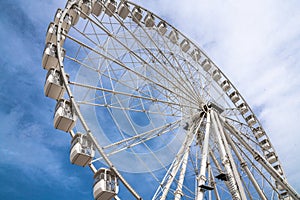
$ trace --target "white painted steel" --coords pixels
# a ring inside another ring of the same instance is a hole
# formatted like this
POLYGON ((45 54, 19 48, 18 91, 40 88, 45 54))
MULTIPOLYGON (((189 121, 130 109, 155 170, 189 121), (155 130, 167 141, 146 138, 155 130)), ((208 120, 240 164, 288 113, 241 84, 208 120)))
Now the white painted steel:
POLYGON ((147 13, 147 14, 144 19, 145 26, 149 28, 152 28, 155 24, 155 20, 152 14, 151 13, 147 13))
POLYGON ((92 13, 96 15, 96 16, 100 16, 101 13, 103 9, 103 0, 95 0, 94 5, 92 9, 92 13))
POLYGON ((240 190, 240 181, 238 180, 239 178, 235 172, 235 167, 230 156, 230 151, 228 151, 227 144, 227 143, 224 139, 222 130, 218 125, 217 121, 214 115, 213 114, 214 119, 212 124, 213 124, 215 130, 219 132, 216 133, 216 138, 219 146, 220 156, 221 154, 221 159, 222 163, 225 168, 227 175, 228 173, 228 178, 229 192, 231 193, 232 197, 233 200, 245 199, 244 196, 240 190))
POLYGON ((95 155, 95 151, 92 143, 86 136, 86 135, 80 133, 76 133, 78 134, 74 135, 71 143, 70 158, 71 163, 74 164, 84 167, 91 163, 91 162, 95 155))
POLYGON ((93 191, 94 199, 97 200, 110 200, 116 196, 118 192, 118 188, 117 179, 116 175, 111 171, 109 169, 101 168, 95 173, 94 177, 95 181, 94 182, 93 191))
POLYGON ((118 7, 118 15, 124 20, 128 16, 130 12, 128 4, 125 2, 121 3, 120 3, 118 7))
POLYGON ((239 160, 241 164, 242 169, 243 169, 248 176, 256 190, 262 200, 267 200, 266 196, 265 195, 259 185, 255 179, 255 178, 251 172, 246 162, 240 154, 237 149, 233 141, 229 135, 225 134, 226 139, 231 147, 231 149, 232 149, 239 160))
POLYGON ((178 180, 177 188, 175 192, 175 196, 174 200, 180 200, 183 195, 182 188, 183 188, 185 173, 186 175, 186 169, 188 162, 189 150, 189 146, 183 157, 181 169, 179 177, 179 182, 178 180))
POLYGON ((142 10, 138 7, 134 7, 132 11, 132 20, 137 23, 139 23, 142 18, 142 10))
POLYGON ((54 116, 54 127, 57 129, 67 132, 69 132, 74 128, 77 117, 75 113, 75 110, 73 109, 72 104, 69 100, 61 99, 57 102, 54 116))
POLYGON ((93 5, 92 0, 83 0, 82 4, 81 5, 81 10, 80 17, 83 17, 81 18, 86 19, 88 15, 89 16, 92 12, 92 7, 93 5))
POLYGON ((188 148, 192 143, 194 139, 194 129, 197 133, 201 125, 203 118, 202 118, 197 126, 197 128, 194 127, 196 126, 192 126, 191 131, 189 131, 185 139, 185 141, 183 145, 180 149, 173 162, 172 167, 169 174, 168 173, 168 178, 163 189, 162 196, 161 194, 160 200, 164 200, 166 199, 170 189, 171 185, 173 182, 181 164, 183 160, 182 158, 184 154, 185 154, 188 152, 189 148, 188 148))
POLYGON ((106 0, 105 5, 105 14, 106 14, 111 17, 112 17, 116 10, 117 6, 116 7, 117 3, 115 0, 106 0))
POLYGON ((206 172, 208 160, 209 152, 209 141, 211 125, 211 115, 210 111, 206 113, 207 117, 206 118, 207 121, 206 122, 205 133, 203 142, 202 153, 202 157, 200 167, 200 172, 198 178, 197 176, 198 183, 197 200, 203 200, 205 191, 202 189, 201 188, 202 185, 205 185, 206 180, 207 180, 206 176, 206 172))
MULTIPOLYGON (((242 177, 241 176, 235 163, 235 161, 233 158, 233 156, 227 140, 225 134, 224 130, 224 126, 221 123, 218 114, 214 111, 212 111, 214 118, 214 122, 217 127, 218 131, 219 129, 219 134, 224 146, 228 159, 229 162, 231 166, 232 172, 234 176, 234 180, 235 180, 237 186, 237 190, 240 195, 240 199, 245 200, 247 199, 242 181, 240 177, 242 177)), ((227 162, 225 161, 223 160, 223 162, 227 162)))
POLYGON ((167 32, 167 30, 165 22, 161 21, 158 23, 158 31, 162 36, 166 34, 165 33, 167 32))
POLYGON ((52 68, 52 69, 49 70, 47 74, 45 83, 44 88, 44 95, 48 97, 57 100, 61 99, 63 97, 65 90, 65 86, 64 88, 63 82, 61 78, 60 72, 57 70, 52 68))
MULTIPOLYGON (((254 113, 235 87, 223 73, 196 44, 185 36, 178 30, 150 11, 130 2, 110 0, 78 0, 68 2, 64 10, 58 9, 53 24, 49 26, 42 63, 43 68, 47 70, 56 69, 56 75, 62 79, 57 82, 50 78, 45 82, 45 95, 55 99, 61 99, 66 89, 70 101, 64 101, 64 106, 57 106, 54 118, 55 127, 70 133, 71 137, 76 137, 72 130, 78 117, 76 129, 82 131, 93 144, 97 152, 88 156, 81 153, 83 147, 78 142, 71 147, 70 162, 83 166, 89 165, 93 173, 97 174, 97 168, 106 165, 132 195, 136 199, 153 197, 153 199, 269 199, 276 197, 286 199, 290 197, 297 199, 299 196, 286 181, 282 167, 274 148, 254 113), (65 51, 62 47, 66 39, 72 48, 65 51), (223 179, 214 178, 223 173, 223 179), (65 72, 71 72, 70 79, 65 72), (208 113, 209 118, 202 114, 208 113), (214 128, 209 128, 211 122, 214 128), (146 183, 147 191, 143 189, 146 183), (146 178, 141 174, 148 174, 146 178)), ((94 187, 94 199, 112 199, 118 192, 107 190, 105 181, 99 180, 94 187)))
POLYGON ((59 54, 61 55, 62 59, 63 58, 65 54, 65 50, 63 49, 61 49, 60 53, 59 53, 58 52, 57 47, 55 44, 51 43, 47 43, 45 47, 42 59, 42 65, 44 69, 48 70, 52 68, 59 69, 59 67, 58 54, 59 54))

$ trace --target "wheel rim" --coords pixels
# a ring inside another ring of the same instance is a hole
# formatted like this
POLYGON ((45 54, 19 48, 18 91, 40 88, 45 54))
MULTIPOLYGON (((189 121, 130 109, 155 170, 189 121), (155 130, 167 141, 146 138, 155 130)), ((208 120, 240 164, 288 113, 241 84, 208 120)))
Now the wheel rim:
MULTIPOLYGON (((74 42, 66 45, 76 50, 65 57, 69 60, 63 62, 60 54, 59 56, 61 71, 71 99, 75 97, 74 104, 79 105, 80 110, 75 106, 76 111, 83 125, 77 124, 76 130, 92 131, 93 135, 98 140, 97 145, 103 149, 94 161, 102 161, 103 151, 111 162, 104 159, 110 167, 115 166, 119 170, 132 173, 146 172, 152 175, 154 182, 164 185, 161 175, 170 176, 168 168, 174 169, 174 158, 179 150, 187 144, 199 147, 200 143, 204 142, 203 136, 205 131, 204 125, 208 124, 210 114, 215 122, 215 128, 208 128, 212 133, 224 131, 227 138, 225 143, 231 143, 251 167, 254 178, 260 183, 265 196, 275 198, 276 194, 281 194, 286 191, 292 196, 297 198, 297 194, 284 180, 284 175, 278 172, 276 166, 281 167, 278 158, 275 162, 263 164, 253 156, 257 152, 265 156, 259 159, 268 159, 267 153, 273 152, 276 158, 275 151, 265 133, 262 138, 267 141, 270 147, 266 149, 260 137, 255 137, 255 131, 260 130, 264 132, 259 122, 252 111, 243 98, 216 65, 208 58, 204 52, 172 26, 167 24, 173 34, 163 36, 154 28, 145 27, 146 22, 137 24, 129 18, 122 20, 116 13, 110 17, 108 12, 97 17, 93 15, 87 16, 87 21, 82 23, 82 19, 67 35, 58 30, 58 39, 61 33, 74 42), (105 114, 111 114, 111 122, 114 126, 113 132, 119 131, 120 136, 112 141, 102 128, 111 124, 99 122, 99 117, 105 114), (70 71, 78 70, 76 79, 68 81, 64 73, 64 66, 73 66, 70 71), (161 137, 161 129, 169 140, 155 148, 153 140, 161 137), (192 134, 190 141, 186 142, 188 133, 190 129, 197 130, 201 133, 200 141, 195 141, 196 134, 192 134), (188 40, 191 47, 186 51, 183 44, 178 42, 183 39, 188 40), (203 57, 198 60, 190 49, 200 51, 203 57), (284 189, 280 191, 272 178, 283 184, 284 189), (104 150, 121 144, 126 144, 111 152, 104 150), (249 110, 245 114, 237 107, 242 104, 249 110), (226 80, 232 89, 225 90, 222 83, 226 80), (133 152, 130 162, 121 159, 130 157, 130 151, 133 152), (206 68, 205 60, 209 61, 210 70, 206 68), (102 107, 107 113, 94 109, 102 107), (138 163, 143 164, 142 168, 136 167, 138 163), (137 143, 130 144, 131 139, 137 143), (158 160, 155 165, 152 160, 158 160), (234 94, 238 99, 234 101, 234 94), (195 129, 198 122, 199 128, 195 129), (249 145, 254 151, 249 150, 249 145), (97 33, 97 27, 101 33, 97 33), (72 93, 70 87, 74 88, 72 93), (86 32, 90 30, 94 33, 86 32)), ((238 198, 226 183, 218 183, 212 178, 216 172, 207 168, 206 174, 222 193, 222 199, 238 198)), ((193 178, 198 175, 200 159, 196 155, 201 152, 187 148, 191 158, 187 166, 194 170, 193 178)), ((245 196, 257 197, 251 193, 256 189, 250 183, 249 178, 241 179, 245 196)), ((210 148, 211 162, 214 162, 214 154, 218 155, 222 148, 215 146, 216 138, 208 139, 210 148)), ((185 183, 179 194, 192 199, 196 196, 194 189, 189 188, 189 184, 185 183)), ((219 168, 222 159, 217 156, 214 164, 208 165, 212 168, 219 168)), ((165 188, 159 186, 153 198, 159 197, 165 188)), ((167 196, 176 196, 176 187, 172 186, 167 196)), ((177 178, 171 182, 180 183, 180 176, 177 172, 177 178)), ((240 167, 237 172, 243 177, 244 175, 240 167)), ((235 162, 240 163, 237 156, 233 156, 235 162)), ((57 38, 58 53, 61 47, 57 38)), ((183 154, 179 165, 183 166, 183 154)), ((133 7, 138 5, 127 3, 133 7)), ((163 20, 156 15, 156 19, 163 20)), ((143 12, 149 12, 143 8, 143 12)))

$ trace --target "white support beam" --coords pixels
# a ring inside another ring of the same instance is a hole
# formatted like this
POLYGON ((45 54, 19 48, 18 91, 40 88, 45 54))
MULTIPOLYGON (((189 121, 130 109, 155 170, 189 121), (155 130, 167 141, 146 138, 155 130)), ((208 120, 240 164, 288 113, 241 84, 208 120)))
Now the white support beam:
POLYGON ((181 168, 181 169, 178 182, 177 184, 177 188, 175 192, 175 196, 174 200, 180 200, 183 194, 182 191, 184 179, 185 177, 186 169, 188 161, 189 151, 189 146, 188 149, 185 153, 183 157, 181 168))
POLYGON ((213 184, 212 185, 214 188, 215 199, 218 200, 220 200, 220 197, 216 184, 213 172, 210 165, 209 166, 209 170, 208 168, 209 172, 210 175, 211 181, 213 184))
POLYGON ((226 139, 224 128, 221 123, 218 114, 215 112, 213 112, 219 132, 224 145, 224 147, 228 156, 228 161, 229 159, 230 163, 237 187, 239 193, 242 200, 247 200, 246 194, 244 190, 243 184, 241 178, 241 176, 238 170, 232 155, 231 150, 226 139))
POLYGON ((293 199, 300 199, 300 195, 291 187, 285 179, 285 178, 280 175, 264 157, 247 143, 242 136, 242 135, 236 128, 231 125, 225 120, 224 119, 226 128, 230 130, 230 131, 249 152, 250 152, 257 162, 259 162, 270 174, 275 180, 279 182, 279 183, 288 193, 293 199))
MULTIPOLYGON (((201 125, 204 117, 204 115, 203 115, 200 120, 199 124, 198 124, 196 129, 193 128, 196 126, 194 125, 193 124, 185 139, 184 143, 178 152, 173 162, 172 168, 168 176, 168 179, 164 187, 163 186, 163 191, 162 195, 160 199, 163 200, 165 200, 169 192, 171 185, 173 182, 177 173, 182 162, 183 155, 184 155, 186 151, 188 151, 193 141, 196 134, 200 128, 201 125)), ((164 185, 162 181, 161 186, 164 185)))
POLYGON ((72 131, 71 129, 69 133, 72 138, 76 137, 75 136, 75 134, 73 130, 72 131))
POLYGON ((211 150, 209 151, 210 155, 210 159, 211 157, 213 161, 217 168, 220 173, 223 172, 222 168, 217 159, 213 152, 211 150))
MULTIPOLYGON (((190 144, 193 140, 193 133, 191 132, 187 135, 185 143, 179 151, 175 158, 174 162, 173 163, 172 169, 168 177, 168 179, 163 189, 163 191, 162 195, 160 199, 163 200, 165 200, 169 192, 171 185, 173 182, 177 173, 178 173, 179 168, 182 162, 182 157, 185 152, 187 146, 190 146, 187 144, 190 144)), ((163 185, 163 184, 164 183, 160 184, 163 185)))
POLYGON ((229 159, 228 159, 229 157, 226 150, 223 142, 221 136, 221 132, 218 127, 215 117, 214 116, 213 122, 213 124, 212 122, 215 131, 215 135, 219 146, 220 155, 222 160, 222 163, 224 166, 228 175, 228 181, 229 187, 228 187, 230 192, 232 196, 232 199, 237 200, 241 199, 241 197, 238 186, 236 181, 235 176, 233 173, 232 167, 229 159))
MULTIPOLYGON (((211 157, 213 162, 217 168, 219 173, 223 173, 224 172, 219 162, 213 152, 210 150, 209 154, 210 152, 210 159, 211 157)), ((226 186, 228 189, 229 191, 229 186, 230 188, 229 183, 228 181, 224 181, 226 186)), ((216 189, 218 188, 216 187, 215 187, 216 189)))
MULTIPOLYGON (((207 169, 208 173, 207 171, 208 175, 208 185, 215 188, 214 186, 215 186, 213 181, 212 180, 212 175, 211 170, 212 172, 210 162, 208 161, 207 165, 207 169)), ((212 191, 207 191, 209 192, 208 196, 208 200, 212 200, 212 191)))
POLYGON ((204 185, 205 185, 206 179, 206 171, 208 158, 209 152, 209 143, 210 131, 211 125, 210 127, 211 121, 211 115, 210 111, 208 112, 207 113, 207 117, 205 130, 204 141, 203 140, 202 155, 201 159, 200 172, 198 178, 198 183, 197 198, 195 199, 199 200, 203 200, 205 191, 199 186, 204 185))
POLYGON ((91 163, 89 163, 89 166, 93 173, 95 174, 97 171, 97 170, 93 164, 91 163))
POLYGON ((241 164, 240 164, 242 168, 247 175, 262 200, 267 200, 267 198, 263 192, 259 185, 255 179, 249 168, 247 164, 241 155, 238 151, 236 147, 234 142, 228 134, 225 134, 225 136, 228 142, 238 159, 241 164))

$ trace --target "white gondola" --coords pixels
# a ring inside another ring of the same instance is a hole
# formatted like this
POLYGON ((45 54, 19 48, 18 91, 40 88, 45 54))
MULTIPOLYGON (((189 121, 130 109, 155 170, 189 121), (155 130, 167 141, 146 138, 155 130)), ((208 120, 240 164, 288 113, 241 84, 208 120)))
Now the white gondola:
POLYGON ((194 49, 191 54, 193 60, 197 62, 197 60, 198 62, 201 57, 201 54, 199 49, 194 49))
POLYGON ((140 7, 134 7, 132 11, 132 19, 135 23, 139 23, 142 18, 142 11, 140 7))
MULTIPOLYGON (((67 13, 64 18, 63 21, 62 25, 62 29, 63 29, 67 32, 68 32, 72 24, 72 16, 71 18, 70 14, 67 13)), ((57 26, 59 22, 63 12, 61 9, 57 9, 57 11, 55 15, 54 22, 57 26)))
POLYGON ((129 5, 125 2, 121 2, 118 7, 118 14, 122 19, 126 19, 130 12, 129 5))
POLYGON ((160 35, 163 35, 161 36, 165 35, 165 34, 167 31, 166 23, 162 21, 160 21, 157 26, 157 29, 160 35))
POLYGON ((283 175, 283 171, 280 165, 278 164, 279 165, 275 165, 273 168, 281 175, 283 175))
POLYGON ((224 107, 223 106, 219 104, 214 102, 210 102, 209 105, 209 107, 213 108, 214 110, 221 114, 222 113, 224 112, 224 107))
POLYGON ((257 122, 254 116, 255 115, 250 115, 245 118, 245 119, 248 125, 251 126, 252 126, 257 122))
POLYGON ((61 15, 62 17, 62 10, 61 9, 57 9, 56 13, 54 17, 54 22, 57 26, 59 22, 60 20, 61 15))
POLYGON ((208 72, 211 68, 212 66, 209 60, 207 59, 206 59, 201 63, 203 70, 204 68, 204 71, 208 72))
POLYGON ((212 74, 212 76, 215 81, 219 81, 221 78, 222 77, 218 69, 215 69, 212 74))
POLYGON ((232 102, 235 103, 239 101, 240 99, 238 92, 234 91, 229 95, 229 96, 232 102))
POLYGON ((54 126, 55 128, 63 131, 68 132, 75 126, 75 124, 77 117, 75 114, 75 113, 69 100, 61 99, 57 102, 56 106, 54 118, 54 126))
POLYGON ((149 28, 152 28, 155 24, 155 20, 153 14, 148 12, 144 19, 145 26, 149 28))
POLYGON ((115 197, 118 192, 119 188, 117 181, 117 177, 116 176, 111 170, 103 168, 101 168, 95 173, 94 178, 94 182, 93 191, 94 199, 97 200, 110 200, 115 197))
POLYGON ((44 92, 45 96, 49 97, 53 99, 58 100, 62 98, 64 94, 65 90, 65 88, 62 81, 60 72, 57 70, 52 68, 52 69, 49 70, 47 74, 45 83, 44 88, 44 92))
POLYGON ((254 135, 257 140, 265 135, 265 132, 263 131, 261 127, 258 127, 254 129, 254 135))
POLYGON ((279 199, 282 200, 295 200, 293 199, 289 196, 287 191, 285 190, 283 190, 278 196, 279 199))
POLYGON ((68 32, 70 29, 71 25, 73 25, 72 22, 72 17, 68 15, 70 14, 66 14, 63 21, 62 25, 62 29, 66 30, 68 32))
POLYGON ((245 103, 241 103, 241 104, 237 106, 238 109, 242 115, 246 114, 249 110, 245 103))
POLYGON ((93 147, 93 143, 90 141, 86 135, 79 133, 77 133, 73 138, 71 142, 70 158, 70 162, 73 164, 75 164, 84 167, 88 165, 91 162, 95 155, 95 151, 93 147))
MULTIPOLYGON (((78 5, 83 1, 81 0, 68 0, 67 3, 67 4, 70 3, 74 5, 78 5)), ((67 5, 66 4, 66 6, 67 6, 67 5)))
POLYGON ((283 186, 279 183, 277 182, 279 181, 275 181, 276 189, 280 191, 281 191, 285 190, 283 186))
POLYGON ((263 140, 259 143, 261 147, 265 150, 269 150, 271 147, 270 143, 269 143, 268 139, 265 139, 263 140))
POLYGON ((80 14, 80 10, 79 12, 78 7, 77 5, 73 5, 69 10, 68 13, 70 17, 71 15, 72 20, 72 24, 73 26, 77 24, 79 20, 80 14))
POLYGON ((184 39, 180 44, 180 46, 183 52, 187 52, 190 48, 190 44, 188 40, 186 39, 184 39))
POLYGON ((117 6, 117 2, 114 0, 106 0, 105 5, 106 9, 105 10, 105 15, 106 13, 109 17, 113 16, 114 12, 115 13, 117 6))
POLYGON ((84 0, 82 1, 81 10, 80 17, 83 17, 81 18, 86 19, 88 15, 89 16, 91 14, 92 10, 92 0, 84 0))
POLYGON ((170 31, 169 36, 170 41, 174 44, 176 44, 179 38, 178 33, 177 31, 173 29, 174 30, 170 31))
MULTIPOLYGON (((57 42, 57 34, 58 26, 56 25, 52 22, 51 22, 48 27, 47 33, 46 36, 46 43, 51 43, 56 44, 57 42)), ((60 45, 62 46, 66 38, 63 34, 61 34, 60 41, 60 45)), ((64 30, 61 31, 65 34, 66 34, 66 31, 64 30)))
MULTIPOLYGON (((42 61, 42 65, 44 69, 49 70, 50 68, 54 68, 59 69, 59 63, 58 59, 57 48, 55 44, 51 43, 47 43, 45 48, 44 51, 42 61)), ((63 49, 62 48, 61 55, 63 59, 65 55, 65 50, 63 49)))
POLYGON ((231 87, 231 86, 228 80, 224 80, 221 84, 222 85, 220 85, 224 92, 227 92, 231 87))
POLYGON ((101 16, 100 15, 103 9, 103 0, 96 0, 94 3, 92 10, 93 11, 91 12, 97 16, 101 16))
POLYGON ((270 164, 272 164, 278 161, 277 157, 275 153, 276 152, 268 152, 265 156, 267 160, 270 164))

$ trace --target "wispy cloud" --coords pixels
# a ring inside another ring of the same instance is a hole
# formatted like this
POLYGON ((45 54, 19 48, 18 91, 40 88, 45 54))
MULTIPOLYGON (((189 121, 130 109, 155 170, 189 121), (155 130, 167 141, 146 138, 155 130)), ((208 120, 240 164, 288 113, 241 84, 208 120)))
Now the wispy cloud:
MULTIPOLYGON (((250 2, 231 0, 226 1, 216 0, 193 0, 181 1, 177 0, 151 1, 139 1, 135 1, 164 18, 200 45, 233 82, 259 117, 268 133, 282 162, 291 184, 300 192, 300 173, 298 168, 300 161, 298 154, 300 137, 298 125, 300 118, 300 78, 300 38, 300 3, 296 0, 276 2, 270 0, 264 1, 255 0, 250 2)), ((63 1, 35 1, 25 2, 19 0, 14 2, 2 1, 0 5, 6 8, 0 14, 0 40, 2 45, 0 51, 2 57, 0 61, 0 122, 1 132, 0 165, 8 164, 18 168, 32 181, 46 176, 48 180, 58 183, 64 180, 67 188, 69 183, 79 183, 80 179, 67 173, 62 160, 66 159, 65 150, 70 140, 66 135, 61 136, 52 127, 52 116, 55 102, 43 97, 42 87, 46 72, 40 68, 46 30, 49 22, 53 20, 56 9, 65 5, 63 1)))
POLYGON ((258 116, 269 136, 281 160, 291 184, 300 190, 300 174, 298 168, 300 161, 297 151, 299 151, 298 143, 300 139, 298 124, 300 120, 300 81, 299 77, 300 71, 300 11, 299 13, 300 3, 296 1, 285 2, 281 1, 241 1, 231 0, 225 1, 215 0, 211 1, 203 0, 199 1, 195 0, 182 1, 166 0, 155 3, 151 2, 137 1, 146 7, 162 16, 201 46, 235 85, 258 116))
POLYGON ((6 171, 6 167, 18 169, 18 174, 21 174, 20 180, 24 180, 25 184, 57 184, 66 188, 70 188, 70 181, 76 187, 81 183, 80 178, 68 171, 65 163, 68 163, 68 152, 70 139, 68 135, 63 133, 59 133, 52 128, 52 119, 55 102, 44 97, 43 90, 43 84, 46 72, 41 68, 41 59, 44 46, 45 35, 48 24, 52 19, 55 13, 55 9, 47 10, 58 6, 41 1, 32 3, 0 2, 1 7, 7 8, 0 15, 0 42, 5 45, 1 45, 0 52, 2 56, 0 63, 0 108, 1 146, 0 151, 1 159, 0 164, 6 171))
MULTIPOLYGON (((0 153, 2 158, 0 163, 17 167, 22 173, 26 175, 29 180, 34 181, 41 181, 41 178, 45 176, 47 177, 48 184, 55 182, 60 182, 61 184, 63 179, 67 183, 70 178, 75 185, 78 184, 78 178, 72 176, 65 172, 66 167, 63 164, 62 159, 67 156, 62 155, 58 149, 63 148, 63 146, 59 146, 59 143, 52 143, 49 134, 44 128, 44 126, 33 122, 38 121, 37 119, 29 120, 26 112, 19 105, 8 113, 0 113, 1 120, 0 125, 1 129, 5 131, 1 133, 1 146, 0 153)), ((65 136, 57 134, 65 143, 64 147, 67 146, 69 142, 65 136)), ((65 187, 68 188, 69 186, 66 183, 65 187)))

